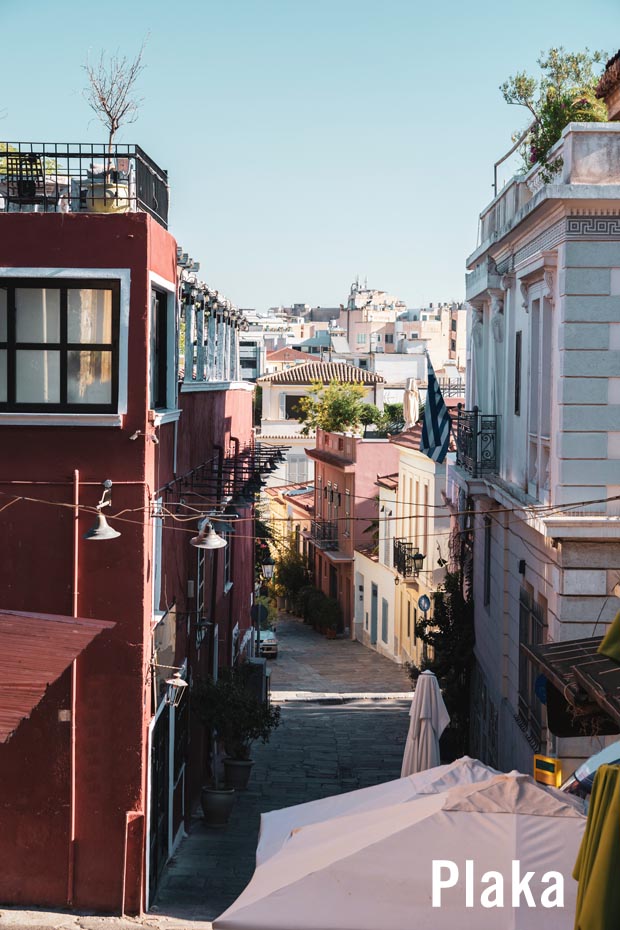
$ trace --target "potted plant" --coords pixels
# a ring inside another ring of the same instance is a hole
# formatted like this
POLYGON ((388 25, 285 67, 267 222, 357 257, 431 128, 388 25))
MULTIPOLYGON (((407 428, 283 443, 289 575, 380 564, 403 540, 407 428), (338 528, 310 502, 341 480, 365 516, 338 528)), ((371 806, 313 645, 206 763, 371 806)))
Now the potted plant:
POLYGON ((224 761, 227 786, 243 791, 247 786, 253 762, 250 758, 251 744, 258 739, 267 742, 273 729, 279 725, 280 710, 263 701, 253 689, 251 684, 252 666, 241 666, 234 669, 225 669, 215 683, 212 678, 201 681, 195 691, 194 706, 201 719, 223 747, 226 754, 224 761))
POLYGON ((217 684, 211 677, 196 679, 192 685, 191 698, 192 710, 201 722, 209 732, 211 752, 211 774, 208 782, 204 784, 201 790, 201 805, 205 822, 209 826, 223 826, 227 824, 234 804, 235 791, 231 786, 221 784, 218 775, 217 740, 214 725, 217 703, 222 699, 221 690, 217 688, 217 684))

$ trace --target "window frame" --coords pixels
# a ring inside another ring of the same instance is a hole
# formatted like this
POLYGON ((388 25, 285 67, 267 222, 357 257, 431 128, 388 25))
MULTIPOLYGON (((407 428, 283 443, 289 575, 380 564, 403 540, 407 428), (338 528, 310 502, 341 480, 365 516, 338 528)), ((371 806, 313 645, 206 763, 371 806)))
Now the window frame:
POLYGON ((0 278, 0 286, 7 289, 7 338, 0 343, 0 350, 7 351, 7 401, 0 401, 0 414, 54 414, 63 413, 91 414, 96 413, 113 414, 119 411, 119 382, 121 359, 121 281, 117 278, 97 277, 72 277, 52 278, 48 276, 23 276, 6 274, 0 278), (68 290, 106 290, 112 292, 112 315, 111 338, 110 343, 83 343, 69 342, 67 335, 68 303, 68 290), (16 331, 16 293, 17 289, 54 290, 59 292, 60 312, 60 339, 54 342, 18 342, 16 331), (72 351, 98 351, 111 353, 111 402, 104 404, 79 404, 66 402, 68 386, 68 354, 72 351), (21 403, 16 401, 17 379, 17 351, 58 351, 60 367, 60 401, 56 403, 35 402, 21 403))
MULTIPOLYGON (((536 682, 538 671, 529 658, 520 649, 519 653, 517 721, 527 736, 528 740, 534 751, 538 751, 543 741, 546 719, 543 706, 536 692, 536 682)), ((545 598, 535 594, 531 586, 522 585, 519 594, 519 641, 536 645, 544 644, 547 640, 548 620, 548 605, 545 598)))
POLYGON ((163 289, 151 284, 151 309, 150 332, 149 361, 149 408, 155 410, 169 409, 168 363, 169 359, 169 293, 163 289))
POLYGON ((514 384, 514 414, 519 417, 521 413, 521 378, 522 356, 522 330, 515 332, 515 361, 514 384))

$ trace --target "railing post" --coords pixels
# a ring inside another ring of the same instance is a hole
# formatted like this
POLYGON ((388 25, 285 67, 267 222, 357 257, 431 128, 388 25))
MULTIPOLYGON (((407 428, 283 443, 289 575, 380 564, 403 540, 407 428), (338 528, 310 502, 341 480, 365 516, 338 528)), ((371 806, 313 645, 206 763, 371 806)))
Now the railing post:
POLYGON ((473 478, 479 478, 479 455, 478 451, 479 441, 479 432, 478 428, 479 420, 479 408, 474 405, 472 413, 473 413, 472 434, 473 439, 472 448, 472 455, 473 459, 472 466, 473 478))

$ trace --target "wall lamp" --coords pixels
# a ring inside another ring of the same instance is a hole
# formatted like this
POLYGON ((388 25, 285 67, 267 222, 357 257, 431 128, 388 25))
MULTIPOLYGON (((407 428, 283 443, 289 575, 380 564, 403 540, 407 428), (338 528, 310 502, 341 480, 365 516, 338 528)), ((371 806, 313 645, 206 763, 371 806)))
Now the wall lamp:
POLYGON ((95 524, 84 534, 83 538, 91 541, 95 541, 111 539, 119 537, 121 533, 109 526, 102 512, 102 508, 111 505, 111 491, 113 483, 110 479, 106 479, 102 484, 104 490, 101 499, 96 506, 97 512, 97 518, 95 524))
POLYGON ((163 665, 159 665, 156 661, 152 661, 151 666, 155 673, 159 669, 163 669, 173 672, 173 676, 165 680, 166 692, 165 703, 170 706, 174 707, 178 707, 188 686, 188 682, 183 677, 184 667, 174 667, 163 665))
POLYGON ((275 568, 275 563, 272 557, 268 556, 263 562, 261 567, 263 576, 266 581, 271 581, 273 577, 275 568))
POLYGON ((168 705, 175 708, 179 706, 188 684, 182 676, 182 670, 175 671, 172 677, 166 680, 167 691, 165 700, 168 705))
POLYGON ((426 556, 417 550, 413 553, 412 557, 414 572, 414 576, 418 576, 420 572, 423 568, 424 561, 426 556))

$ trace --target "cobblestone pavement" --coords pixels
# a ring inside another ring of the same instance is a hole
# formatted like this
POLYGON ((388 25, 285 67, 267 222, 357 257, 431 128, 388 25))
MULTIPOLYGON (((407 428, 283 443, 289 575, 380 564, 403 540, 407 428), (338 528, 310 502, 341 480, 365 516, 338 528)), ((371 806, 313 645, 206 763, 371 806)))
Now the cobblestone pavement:
MULTIPOLYGON (((170 918, 212 920, 230 905, 245 887, 253 872, 260 816, 263 812, 367 786, 398 777, 408 725, 409 701, 396 698, 377 701, 359 700, 331 703, 296 701, 282 705, 282 722, 267 745, 257 745, 253 752, 255 764, 247 791, 239 793, 227 828, 207 828, 197 812, 190 831, 167 870, 152 913, 170 918)), ((269 664, 272 670, 272 690, 324 693, 387 692, 398 693, 409 690, 409 682, 402 669, 354 642, 328 641, 289 616, 279 623, 280 656, 269 664)))
POLYGON ((270 661, 272 691, 332 693, 411 692, 411 682, 404 668, 357 642, 346 639, 328 640, 290 614, 281 614, 276 629, 279 642, 279 654, 277 660, 270 661))

